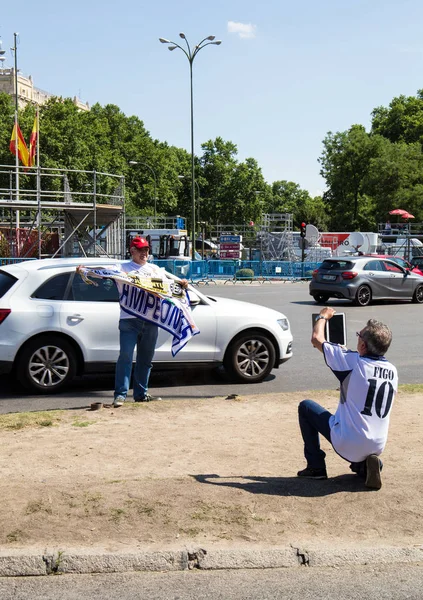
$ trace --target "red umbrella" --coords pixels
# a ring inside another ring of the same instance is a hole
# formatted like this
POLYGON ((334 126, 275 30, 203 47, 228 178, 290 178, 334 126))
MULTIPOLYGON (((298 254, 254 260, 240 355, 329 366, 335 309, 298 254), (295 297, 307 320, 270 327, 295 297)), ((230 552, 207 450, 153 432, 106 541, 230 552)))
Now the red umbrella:
POLYGON ((398 215, 405 219, 415 218, 414 216, 405 210, 403 209, 395 209, 391 211, 390 210, 389 214, 394 215, 398 215))

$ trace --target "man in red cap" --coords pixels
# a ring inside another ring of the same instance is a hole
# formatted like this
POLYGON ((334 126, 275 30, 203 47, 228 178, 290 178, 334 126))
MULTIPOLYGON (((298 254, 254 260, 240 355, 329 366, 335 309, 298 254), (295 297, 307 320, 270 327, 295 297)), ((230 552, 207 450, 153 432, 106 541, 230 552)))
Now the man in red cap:
MULTIPOLYGON (((114 406, 119 408, 125 402, 128 393, 132 371, 134 349, 137 345, 137 350, 133 381, 133 393, 135 402, 147 402, 153 400, 160 400, 160 398, 151 396, 148 392, 148 385, 158 334, 158 327, 155 323, 139 318, 127 313, 121 304, 119 324, 119 330, 120 352, 116 366, 115 377, 114 406)), ((118 268, 125 273, 136 273, 144 277, 158 277, 162 279, 167 279, 164 269, 148 261, 149 253, 149 243, 145 238, 136 236, 130 243, 130 249, 131 260, 119 263, 118 268)), ((188 285, 187 279, 177 281, 185 289, 188 285)))

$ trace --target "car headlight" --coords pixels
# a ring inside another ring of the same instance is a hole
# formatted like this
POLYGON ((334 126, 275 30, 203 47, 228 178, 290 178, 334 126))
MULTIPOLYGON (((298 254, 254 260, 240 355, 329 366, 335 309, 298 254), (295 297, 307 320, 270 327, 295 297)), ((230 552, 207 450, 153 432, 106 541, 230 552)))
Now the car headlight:
POLYGON ((281 328, 285 331, 289 329, 289 322, 287 318, 283 318, 278 320, 277 321, 281 328))

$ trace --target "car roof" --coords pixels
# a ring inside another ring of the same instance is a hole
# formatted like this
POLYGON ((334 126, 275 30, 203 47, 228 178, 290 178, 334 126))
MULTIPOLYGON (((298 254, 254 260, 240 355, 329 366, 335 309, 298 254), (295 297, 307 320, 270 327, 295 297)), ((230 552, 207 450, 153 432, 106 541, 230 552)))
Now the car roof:
POLYGON ((115 264, 121 262, 119 259, 107 258, 85 258, 77 257, 75 258, 40 259, 32 260, 27 260, 6 265, 2 265, 0 268, 7 271, 22 270, 22 269, 29 272, 45 269, 51 269, 67 267, 76 267, 80 265, 86 265, 99 266, 115 264))

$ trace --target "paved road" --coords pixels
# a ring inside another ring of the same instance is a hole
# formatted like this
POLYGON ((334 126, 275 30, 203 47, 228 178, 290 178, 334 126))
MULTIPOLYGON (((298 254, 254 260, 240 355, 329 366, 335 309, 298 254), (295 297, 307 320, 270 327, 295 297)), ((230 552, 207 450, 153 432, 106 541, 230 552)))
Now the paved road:
POLYGON ((4 600, 91 600, 98 599, 141 600, 279 600, 360 600, 366 598, 376 598, 380 600, 420 600, 422 596, 423 567, 418 565, 397 565, 393 566, 388 565, 342 568, 311 568, 226 571, 170 573, 133 573, 101 575, 65 575, 59 576, 0 579, 0 597, 4 600))
MULTIPOLYGON (((204 398, 235 393, 242 394, 251 393, 262 394, 283 391, 304 391, 316 389, 329 389, 337 386, 337 382, 324 365, 321 354, 310 345, 311 314, 318 312, 319 308, 309 296, 307 283, 299 283, 251 285, 219 285, 202 287, 201 291, 207 294, 244 300, 264 305, 284 312, 289 317, 294 338, 294 357, 271 374, 265 382, 255 385, 229 383, 221 374, 207 370, 183 370, 160 372, 153 372, 150 382, 152 392, 165 398, 204 398)), ((389 324, 394 334, 394 342, 388 356, 399 369, 400 383, 422 383, 421 330, 423 319, 423 306, 409 303, 378 303, 365 308, 353 306, 346 301, 336 300, 330 302, 338 311, 346 312, 348 345, 356 349, 356 333, 369 318, 377 318, 389 324)), ((0 413, 30 410, 83 407, 95 401, 110 401, 113 394, 113 375, 81 377, 65 392, 55 396, 24 396, 14 382, 5 377, 0 377, 0 413)))

